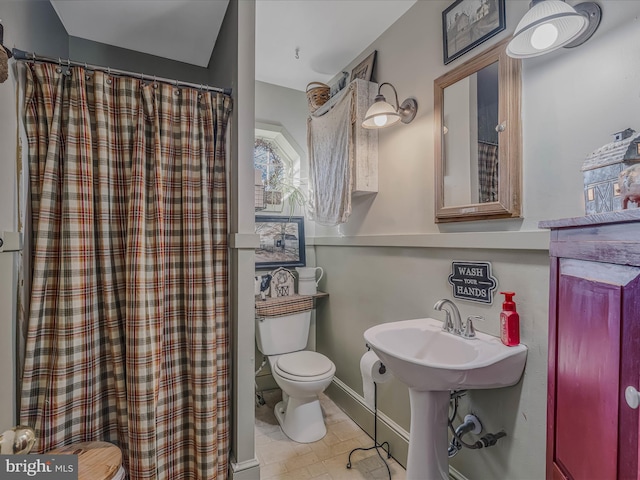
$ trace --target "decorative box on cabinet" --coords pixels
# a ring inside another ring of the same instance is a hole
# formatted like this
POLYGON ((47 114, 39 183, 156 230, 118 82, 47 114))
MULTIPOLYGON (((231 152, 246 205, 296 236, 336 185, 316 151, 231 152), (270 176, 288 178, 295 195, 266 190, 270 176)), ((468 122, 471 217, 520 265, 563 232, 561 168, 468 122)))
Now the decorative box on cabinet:
MULTIPOLYGON (((352 142, 350 146, 353 160, 352 180, 353 182, 352 195, 378 193, 378 131, 363 128, 362 123, 369 107, 374 101, 377 94, 378 84, 360 79, 355 79, 346 88, 353 87, 355 92, 354 99, 355 114, 351 121, 352 133, 352 142)), ((313 116, 320 116, 328 111, 343 92, 341 91, 316 111, 313 116)))
POLYGON ((540 228, 551 228, 547 416, 547 479, 598 480, 639 479, 638 442, 639 420, 638 409, 630 408, 625 398, 625 390, 629 385, 640 391, 640 209, 606 213, 571 219, 540 222, 540 228))

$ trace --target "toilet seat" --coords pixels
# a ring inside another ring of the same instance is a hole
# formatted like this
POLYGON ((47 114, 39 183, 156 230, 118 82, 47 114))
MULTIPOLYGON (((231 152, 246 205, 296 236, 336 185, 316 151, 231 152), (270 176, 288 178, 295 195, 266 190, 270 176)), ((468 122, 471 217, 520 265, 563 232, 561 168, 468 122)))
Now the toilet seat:
POLYGON ((335 369, 333 362, 325 356, 319 353, 311 351, 301 351, 283 355, 278 358, 274 365, 274 370, 282 377, 293 381, 306 382, 310 382, 319 380, 329 376, 333 376, 335 369))

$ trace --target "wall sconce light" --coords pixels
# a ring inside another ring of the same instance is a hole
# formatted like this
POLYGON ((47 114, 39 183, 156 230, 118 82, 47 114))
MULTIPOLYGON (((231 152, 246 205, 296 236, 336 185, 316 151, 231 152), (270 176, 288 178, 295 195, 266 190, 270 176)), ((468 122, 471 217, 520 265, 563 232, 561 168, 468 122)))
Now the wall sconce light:
POLYGON ((397 92, 394 86, 389 83, 385 82, 379 85, 378 92, 374 102, 367 111, 361 127, 371 129, 376 129, 385 128, 401 121, 406 124, 410 123, 416 115, 417 111, 417 100, 410 98, 406 99, 401 105, 399 105, 397 92), (380 92, 383 85, 388 85, 393 89, 395 97, 395 107, 388 103, 385 98, 380 92))
POLYGON ((527 58, 542 55, 562 47, 571 48, 579 46, 590 38, 598 28, 601 18, 601 8, 596 2, 586 2, 578 4, 573 7, 569 5, 563 0, 531 0, 530 9, 523 17, 517 26, 512 39, 509 43, 506 50, 507 55, 514 58, 527 58))

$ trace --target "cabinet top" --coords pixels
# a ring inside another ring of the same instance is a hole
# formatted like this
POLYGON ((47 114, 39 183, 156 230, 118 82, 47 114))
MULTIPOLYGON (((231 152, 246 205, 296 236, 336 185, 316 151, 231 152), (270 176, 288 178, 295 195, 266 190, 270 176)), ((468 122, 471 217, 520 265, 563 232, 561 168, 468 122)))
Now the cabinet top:
POLYGON ((575 227, 603 225, 619 223, 640 222, 640 208, 624 210, 603 213, 579 217, 551 220, 540 221, 537 227, 541 228, 554 229, 575 227))

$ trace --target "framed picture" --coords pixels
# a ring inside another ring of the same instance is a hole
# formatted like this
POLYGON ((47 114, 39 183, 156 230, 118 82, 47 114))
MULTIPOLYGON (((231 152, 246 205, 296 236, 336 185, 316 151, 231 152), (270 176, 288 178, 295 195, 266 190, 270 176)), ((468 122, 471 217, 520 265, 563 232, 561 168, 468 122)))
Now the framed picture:
POLYGON ((469 51, 506 28, 505 11, 505 0, 457 0, 442 13, 443 31, 444 63, 445 65, 469 51))
POLYGON ((349 81, 352 81, 356 79, 362 79, 367 81, 371 81, 372 77, 373 70, 375 62, 377 51, 374 50, 369 56, 362 61, 362 62, 352 69, 349 81))
POLYGON ((305 252, 304 223, 304 217, 284 216, 263 216, 257 215, 255 219, 255 233, 259 235, 260 243, 255 253, 256 259, 256 269, 270 269, 276 267, 294 267, 306 265, 305 252))

